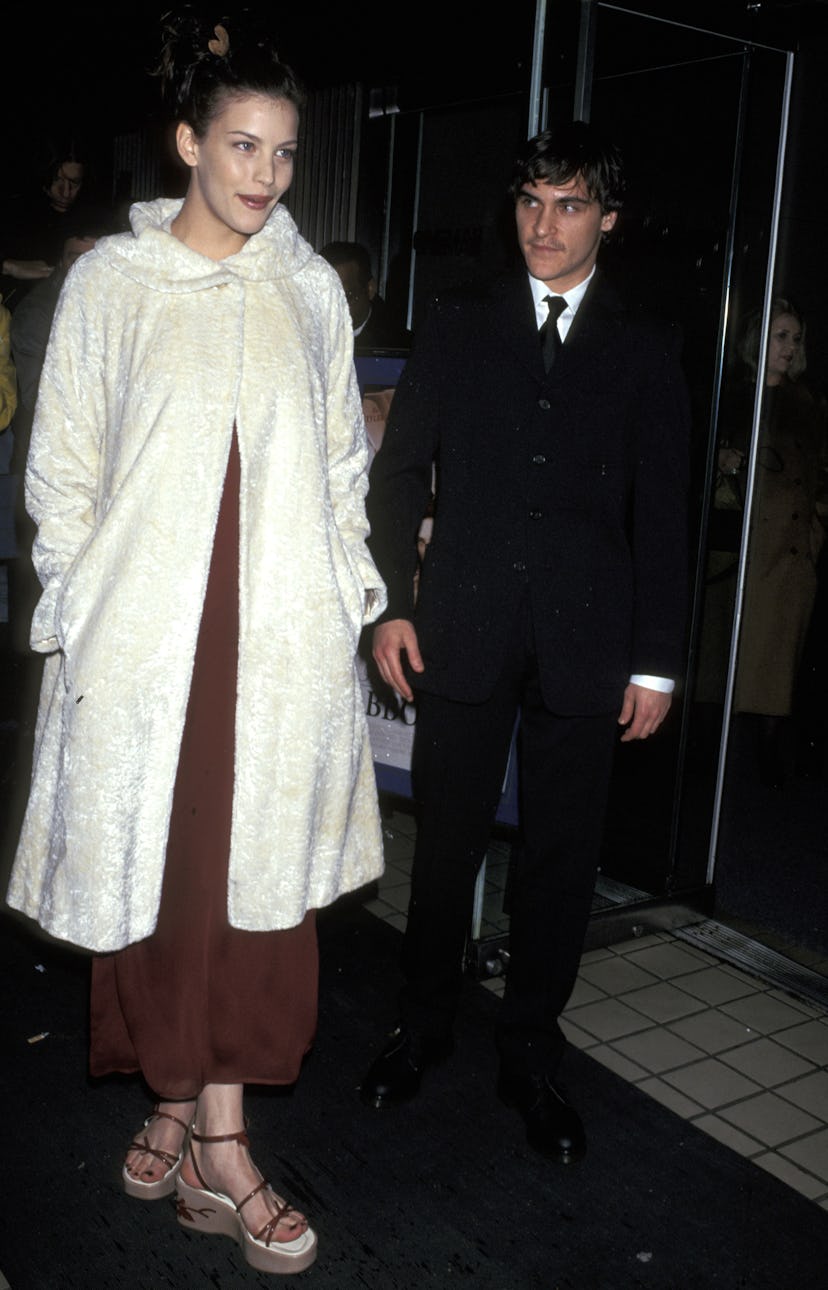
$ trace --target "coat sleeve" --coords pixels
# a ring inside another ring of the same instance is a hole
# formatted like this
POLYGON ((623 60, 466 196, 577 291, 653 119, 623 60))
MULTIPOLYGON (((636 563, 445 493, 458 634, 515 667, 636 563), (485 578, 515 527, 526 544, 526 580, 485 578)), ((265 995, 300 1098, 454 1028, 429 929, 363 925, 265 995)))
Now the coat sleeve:
POLYGON ((17 402, 17 390, 14 367, 11 359, 10 336, 10 327, 11 317, 8 310, 2 304, 2 297, 0 297, 0 432, 6 429, 15 413, 17 402))
POLYGON ((105 422, 103 338, 100 327, 88 315, 86 304, 94 298, 88 287, 84 292, 81 273, 73 273, 66 283, 56 311, 41 378, 25 479, 26 507, 38 528, 31 556, 43 590, 32 621, 31 646, 37 652, 48 653, 60 648, 59 614, 60 598, 68 575, 95 526, 100 450, 105 422))
POLYGON ((329 313, 331 353, 327 390, 327 460, 329 487, 335 522, 352 568, 365 590, 364 622, 373 622, 385 608, 387 601, 385 587, 367 547, 368 525, 365 507, 367 488, 368 445, 365 424, 353 360, 352 326, 343 293, 336 283, 329 313))

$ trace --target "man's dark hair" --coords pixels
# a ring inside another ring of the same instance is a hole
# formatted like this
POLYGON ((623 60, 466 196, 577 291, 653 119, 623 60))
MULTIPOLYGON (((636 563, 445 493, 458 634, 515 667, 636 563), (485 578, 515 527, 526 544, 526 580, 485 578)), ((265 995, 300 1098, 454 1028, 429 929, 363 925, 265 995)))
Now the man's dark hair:
POLYGON ((341 241, 334 241, 325 245, 319 253, 334 269, 341 264, 353 262, 357 265, 362 285, 366 286, 373 276, 370 254, 363 245, 355 242, 341 241))
POLYGON ((242 8, 237 21, 222 17, 214 27, 215 18, 208 18, 200 5, 184 4, 162 16, 162 53, 156 73, 161 79, 163 93, 173 119, 189 123, 198 139, 204 138, 212 121, 230 99, 256 94, 291 103, 300 111, 306 96, 292 69, 281 61, 275 48, 267 17, 242 8))
POLYGON ((620 210, 623 204, 625 185, 622 156, 616 146, 592 125, 578 121, 553 127, 529 140, 517 158, 509 190, 514 201, 524 185, 541 183, 564 184, 581 175, 592 198, 598 201, 604 214, 620 210))

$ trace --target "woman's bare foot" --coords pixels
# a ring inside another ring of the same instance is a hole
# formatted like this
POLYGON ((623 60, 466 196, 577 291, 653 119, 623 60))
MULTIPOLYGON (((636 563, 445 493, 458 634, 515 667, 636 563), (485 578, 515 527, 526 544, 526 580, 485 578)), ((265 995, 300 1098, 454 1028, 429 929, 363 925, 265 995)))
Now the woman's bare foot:
POLYGON ((151 1184, 161 1181, 176 1161, 182 1149, 188 1128, 192 1123, 196 1101, 160 1101, 142 1129, 137 1133, 127 1153, 124 1164, 125 1172, 138 1183, 151 1184))
MULTIPOLYGON (((262 1182, 262 1175, 250 1159, 247 1138, 241 1127, 244 1123, 241 1098, 242 1086, 207 1085, 199 1097, 193 1134, 179 1174, 183 1182, 195 1188, 207 1187, 231 1199, 238 1207, 262 1182), (200 1142, 200 1138, 229 1136, 230 1140, 215 1142, 200 1142)), ((269 1243, 294 1241, 308 1230, 308 1222, 304 1215, 286 1205, 282 1197, 266 1186, 243 1205, 241 1215, 247 1229, 255 1237, 263 1233, 262 1239, 268 1239, 267 1228, 276 1221, 269 1231, 269 1243)))
MULTIPOLYGON (((227 1197, 237 1206, 262 1183, 262 1175, 250 1159, 246 1135, 239 1140, 218 1143, 192 1142, 182 1164, 180 1178, 194 1188, 202 1188, 202 1179, 210 1189, 227 1197), (196 1172, 193 1163, 194 1153, 201 1179, 196 1172)), ((304 1234, 309 1225, 304 1215, 286 1205, 284 1199, 267 1187, 256 1194, 242 1207, 241 1216, 249 1232, 256 1237, 276 1219, 276 1225, 271 1229, 270 1242, 290 1242, 304 1234)))

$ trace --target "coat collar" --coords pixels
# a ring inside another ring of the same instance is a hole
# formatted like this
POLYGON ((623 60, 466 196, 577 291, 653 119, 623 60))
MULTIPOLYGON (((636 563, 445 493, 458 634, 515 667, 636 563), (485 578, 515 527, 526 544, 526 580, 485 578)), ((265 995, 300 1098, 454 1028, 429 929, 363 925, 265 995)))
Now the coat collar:
POLYGON ((270 281, 290 277, 306 265, 315 253, 300 235, 288 211, 281 205, 276 206, 261 231, 249 239, 239 252, 222 261, 214 261, 189 248, 171 234, 171 226, 182 205, 181 200, 158 199, 152 202, 135 204, 130 211, 131 232, 101 239, 92 254, 98 253, 118 271, 151 290, 172 293, 186 293, 216 286, 235 280, 270 281))

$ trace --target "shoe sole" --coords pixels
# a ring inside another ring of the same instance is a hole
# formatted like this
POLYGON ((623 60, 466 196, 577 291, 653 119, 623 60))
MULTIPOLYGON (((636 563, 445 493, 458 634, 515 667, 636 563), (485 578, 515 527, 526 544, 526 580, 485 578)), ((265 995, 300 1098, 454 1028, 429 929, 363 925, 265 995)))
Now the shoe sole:
POLYGON ((225 1235, 234 1239, 241 1249, 248 1265, 258 1271, 283 1275, 301 1272, 311 1266, 317 1255, 317 1240, 315 1232, 309 1227, 296 1241, 274 1243, 268 1246, 255 1240, 244 1224, 233 1202, 222 1194, 208 1192, 192 1187, 178 1178, 176 1185, 178 1223, 186 1229, 199 1231, 208 1235, 225 1235))
POLYGON ((174 1194, 177 1179, 183 1158, 183 1154, 176 1164, 171 1167, 163 1177, 151 1183, 143 1183, 129 1174, 124 1166, 122 1170, 122 1182, 125 1193, 132 1198, 147 1201, 159 1200, 174 1194))

